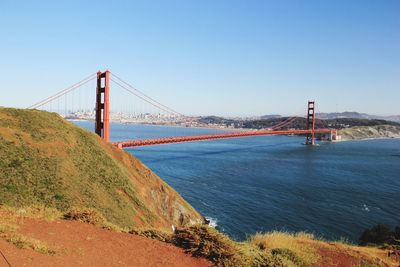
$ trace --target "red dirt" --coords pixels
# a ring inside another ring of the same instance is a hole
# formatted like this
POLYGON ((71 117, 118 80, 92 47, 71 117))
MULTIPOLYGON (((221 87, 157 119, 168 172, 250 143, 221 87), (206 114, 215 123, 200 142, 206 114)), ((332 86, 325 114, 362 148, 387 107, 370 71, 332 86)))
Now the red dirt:
POLYGON ((331 250, 333 249, 321 248, 318 252, 321 257, 321 261, 315 266, 322 266, 320 267, 327 266, 358 266, 358 260, 350 255, 346 254, 342 252, 331 250))
MULTIPOLYGON (((211 263, 204 259, 192 257, 173 245, 139 236, 123 233, 114 232, 96 227, 92 225, 74 221, 58 221, 50 222, 25 218, 18 221, 19 228, 17 232, 30 237, 46 242, 49 247, 56 250, 56 255, 48 255, 37 252, 30 249, 20 249, 0 238, 0 250, 12 266, 124 266, 211 266, 211 263)), ((0 267, 8 265, 0 253, 0 267)))

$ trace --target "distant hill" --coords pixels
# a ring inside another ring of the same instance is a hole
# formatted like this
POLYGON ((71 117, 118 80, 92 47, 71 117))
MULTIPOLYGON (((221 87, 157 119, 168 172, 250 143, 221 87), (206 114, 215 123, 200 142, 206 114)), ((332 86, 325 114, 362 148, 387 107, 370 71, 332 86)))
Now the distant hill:
MULTIPOLYGON (((374 118, 365 118, 371 115, 354 112, 345 112, 341 113, 317 113, 316 126, 319 128, 330 128, 339 129, 358 126, 368 126, 389 125, 400 126, 400 121, 396 122, 394 119, 392 121, 374 118)), ((256 129, 264 129, 272 127, 290 118, 288 117, 282 117, 279 115, 266 115, 265 118, 251 119, 231 119, 215 116, 200 117, 198 121, 208 124, 216 124, 228 126, 234 126, 235 128, 256 129)), ((304 129, 306 122, 306 118, 302 117, 297 117, 289 124, 279 129, 289 129, 293 128, 298 129, 304 129)))
POLYGON ((198 120, 200 123, 209 124, 216 124, 230 126, 230 125, 234 125, 234 127, 240 127, 240 124, 239 126, 240 121, 238 120, 232 119, 216 116, 202 116, 204 117, 199 117, 198 120))
POLYGON ((171 229, 171 225, 182 226, 202 222, 203 218, 176 192, 137 159, 130 154, 116 148, 105 142, 96 135, 78 127, 68 122, 55 113, 51 113, 34 110, 24 110, 5 108, 0 108, 0 205, 4 204, 15 207, 22 207, 37 204, 55 208, 61 211, 66 211, 73 207, 95 209, 105 217, 109 222, 122 227, 154 227, 171 229))
POLYGON ((276 114, 273 114, 269 115, 264 115, 259 118, 261 119, 271 119, 280 118, 283 116, 276 114))

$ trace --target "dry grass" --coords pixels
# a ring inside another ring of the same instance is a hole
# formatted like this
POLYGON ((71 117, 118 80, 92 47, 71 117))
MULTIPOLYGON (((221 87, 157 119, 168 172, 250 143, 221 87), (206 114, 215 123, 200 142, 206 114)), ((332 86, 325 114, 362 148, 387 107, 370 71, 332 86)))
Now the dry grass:
POLYGON ((220 233, 214 229, 206 226, 195 226, 189 228, 177 229, 172 239, 172 243, 179 247, 183 248, 186 252, 191 254, 196 257, 204 257, 211 261, 217 266, 237 266, 242 265, 242 261, 240 257, 240 252, 235 243, 226 236, 220 233))
POLYGON ((356 258, 360 258, 364 259, 364 266, 399 266, 400 262, 394 262, 391 258, 387 257, 387 251, 378 247, 357 246, 349 244, 342 242, 333 242, 331 243, 327 243, 322 245, 327 246, 334 247, 335 250, 340 251, 344 251, 350 255, 356 258))
POLYGON ((21 249, 32 249, 41 253, 51 255, 55 255, 56 251, 48 246, 46 243, 36 239, 25 236, 19 233, 17 233, 18 227, 17 225, 6 222, 0 222, 0 238, 1 238, 21 249))
POLYGON ((381 249, 368 247, 360 247, 348 244, 343 241, 331 242, 325 241, 317 238, 311 234, 302 232, 298 233, 279 232, 277 231, 263 234, 259 233, 251 237, 246 242, 235 242, 225 235, 210 227, 206 226, 195 226, 187 228, 178 228, 174 234, 165 233, 158 230, 131 230, 130 233, 139 235, 159 240, 165 242, 170 242, 196 257, 203 257, 209 260, 216 266, 290 266, 298 266, 302 267, 309 266, 396 266, 395 260, 387 257, 387 251, 381 249))
POLYGON ((106 221, 106 219, 94 209, 90 209, 72 208, 64 215, 64 219, 69 220, 74 220, 83 222, 95 225, 103 225, 106 221))
POLYGON ((172 238, 172 234, 169 232, 156 229, 132 229, 128 231, 131 234, 137 235, 157 240, 164 242, 171 242, 172 238))
POLYGON ((14 220, 19 217, 25 217, 38 219, 42 219, 48 221, 52 221, 63 218, 63 213, 54 208, 46 207, 43 205, 36 204, 38 205, 34 205, 23 207, 13 207, 5 205, 0 205, 0 212, 2 216, 2 222, 6 219, 10 220, 14 220))
POLYGON ((94 209, 86 208, 87 209, 77 208, 73 208, 68 211, 68 212, 64 214, 63 218, 67 220, 73 220, 91 224, 106 229, 118 232, 128 232, 128 230, 115 225, 107 221, 104 216, 94 209))
POLYGON ((19 228, 16 225, 8 223, 0 223, 0 236, 8 233, 16 231, 19 228))
POLYGON ((272 254, 277 256, 286 258, 290 260, 294 263, 305 265, 309 266, 315 264, 319 261, 319 257, 315 247, 310 241, 315 240, 314 236, 311 234, 302 232, 298 233, 293 233, 274 231, 267 233, 263 234, 259 233, 249 238, 248 242, 258 247, 263 250, 269 250, 272 254))
POLYGON ((236 242, 214 229, 207 226, 195 226, 189 228, 177 229, 171 241, 173 243, 179 247, 183 248, 187 253, 191 253, 193 256, 206 258, 212 262, 216 266, 308 266, 296 253, 288 249, 279 249, 269 250, 261 249, 257 246, 249 242, 236 242))
POLYGON ((398 266, 394 259, 387 257, 387 251, 376 247, 362 247, 349 244, 343 240, 332 242, 316 238, 314 235, 302 232, 298 233, 293 233, 275 231, 263 234, 259 233, 249 238, 248 242, 263 250, 271 252, 274 257, 274 261, 272 266, 282 266, 276 263, 283 263, 283 266, 312 266, 316 265, 329 266, 338 266, 335 262, 340 261, 340 257, 344 261, 352 262, 357 266, 398 266), (325 251, 325 255, 321 256, 321 251, 325 251), (329 260, 325 257, 331 257, 329 260))
POLYGON ((43 219, 47 221, 52 221, 63 218, 62 217, 63 213, 58 210, 54 208, 46 207, 42 205, 34 205, 30 206, 28 206, 28 207, 15 209, 16 213, 19 215, 26 217, 41 219, 43 219))
POLYGON ((12 244, 21 249, 32 249, 36 251, 44 254, 53 255, 57 252, 56 251, 48 246, 45 242, 35 239, 16 233, 11 233, 13 234, 8 234, 5 236, 5 240, 12 244))

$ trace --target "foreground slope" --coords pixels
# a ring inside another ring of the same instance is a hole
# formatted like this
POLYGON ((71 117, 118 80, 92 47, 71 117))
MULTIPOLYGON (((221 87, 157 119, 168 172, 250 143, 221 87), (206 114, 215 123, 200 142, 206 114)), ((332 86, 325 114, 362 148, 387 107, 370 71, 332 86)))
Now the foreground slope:
POLYGON ((212 264, 204 259, 198 259, 184 253, 184 251, 170 244, 136 235, 111 231, 81 222, 62 220, 46 220, 37 215, 33 217, 18 215, 22 210, 15 212, 0 208, 0 251, 4 254, 0 256, 0 266, 8 266, 7 262, 12 266, 183 266, 208 266, 212 264))
POLYGON ((0 108, 0 204, 17 207, 31 206, 37 204, 55 208, 64 212, 72 208, 91 208, 96 210, 100 213, 110 222, 121 227, 148 227, 171 229, 171 225, 182 226, 202 222, 203 218, 169 186, 133 156, 106 143, 97 136, 66 121, 57 114, 34 110, 25 110, 6 108, 0 108))
POLYGON ((252 236, 245 242, 235 242, 207 225, 179 228, 173 233, 160 232, 156 230, 119 232, 101 229, 100 225, 92 225, 81 222, 62 220, 62 214, 55 209, 39 207, 17 209, 0 205, 0 266, 8 266, 7 261, 13 266, 166 266, 267 266, 275 267, 290 266, 394 266, 400 265, 400 252, 395 247, 380 249, 376 247, 361 247, 339 242, 332 242, 316 239, 312 234, 302 233, 295 234, 280 232, 273 232, 252 236))

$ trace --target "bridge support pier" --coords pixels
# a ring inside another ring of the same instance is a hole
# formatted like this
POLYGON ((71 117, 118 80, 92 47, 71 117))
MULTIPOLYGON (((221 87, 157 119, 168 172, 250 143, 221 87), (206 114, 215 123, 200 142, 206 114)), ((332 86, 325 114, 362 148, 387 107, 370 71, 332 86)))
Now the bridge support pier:
POLYGON ((306 141, 305 144, 308 145, 314 145, 315 135, 315 102, 313 101, 309 101, 308 104, 307 119, 306 126, 306 130, 311 130, 311 133, 307 133, 306 137, 306 141))
POLYGON ((96 108, 95 129, 95 133, 97 134, 106 141, 109 142, 110 137, 110 133, 109 131, 110 127, 109 122, 110 124, 109 113, 110 108, 109 99, 109 79, 110 73, 107 69, 107 71, 102 73, 101 71, 97 71, 97 77, 96 100, 96 108))

